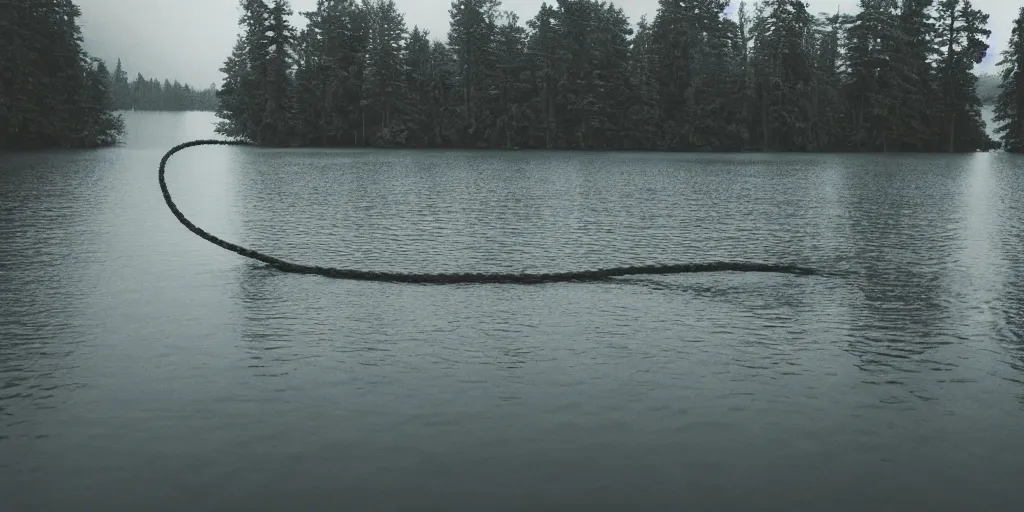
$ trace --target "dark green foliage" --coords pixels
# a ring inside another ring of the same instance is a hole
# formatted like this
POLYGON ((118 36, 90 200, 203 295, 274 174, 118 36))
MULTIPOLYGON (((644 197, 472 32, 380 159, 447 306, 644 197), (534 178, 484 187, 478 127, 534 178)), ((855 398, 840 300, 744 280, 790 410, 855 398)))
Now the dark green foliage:
POLYGON ((518 24, 518 17, 512 13, 504 13, 503 22, 497 29, 496 50, 497 57, 496 70, 497 74, 496 81, 499 103, 496 108, 496 124, 494 128, 494 137, 501 146, 507 148, 524 146, 528 144, 529 128, 529 101, 532 93, 529 76, 529 65, 526 48, 527 42, 527 30, 518 24))
POLYGON ((403 60, 403 78, 405 129, 407 134, 406 145, 414 147, 426 147, 438 145, 433 127, 437 125, 441 104, 436 94, 439 78, 434 66, 431 46, 427 32, 415 27, 409 35, 403 60))
POLYGON ((90 57, 83 49, 81 32, 76 20, 81 12, 71 0, 21 0, 13 2, 0 2, 0 147, 11 148, 50 147, 80 148, 115 144, 123 131, 123 120, 111 113, 110 73, 103 63, 90 57))
MULTIPOLYGON (((987 51, 987 17, 965 0, 862 0, 858 15, 811 14, 802 0, 764 0, 751 9, 741 2, 734 20, 724 16, 727 0, 662 0, 652 22, 642 19, 634 32, 620 8, 601 0, 555 0, 523 25, 496 0, 452 0, 447 42, 431 42, 429 34, 414 26, 410 32, 392 0, 319 0, 303 32, 295 35, 280 14, 289 11, 285 1, 242 0, 242 36, 223 69, 227 77, 219 93, 221 132, 262 144, 281 145, 619 149, 690 151, 974 151, 994 148, 981 120, 977 78, 972 71, 987 51)), ((1016 98, 1018 67, 1004 76, 1004 96, 1016 98)), ((1007 98, 1002 120, 1016 119, 1017 104, 1007 98)))
MULTIPOLYGON (((318 0, 316 10, 302 13, 308 20, 307 26, 292 43, 296 56, 294 69, 295 85, 292 95, 293 114, 292 141, 302 145, 362 145, 366 140, 363 124, 363 78, 366 66, 365 58, 368 42, 366 15, 361 5, 353 0, 318 0)), ((223 94, 234 94, 238 91, 250 96, 258 95, 258 88, 246 87, 242 82, 252 65, 244 52, 249 40, 244 37, 239 40, 238 56, 230 58, 224 69, 229 80, 238 80, 238 89, 229 89, 227 82, 223 94)), ((247 116, 243 106, 238 106, 233 115, 247 116)), ((233 127, 237 124, 229 120, 229 125, 233 127)))
POLYGON ((763 4, 752 25, 753 41, 751 60, 754 69, 755 91, 754 100, 752 146, 765 151, 811 151, 811 119, 812 105, 809 100, 813 95, 811 88, 815 59, 814 47, 808 44, 808 34, 813 28, 812 18, 806 10, 806 5, 798 0, 770 0, 763 4))
POLYGON ((936 43, 939 59, 937 67, 938 103, 941 109, 938 118, 941 122, 939 126, 940 145, 937 149, 951 152, 993 148, 996 144, 987 136, 981 114, 981 102, 977 94, 978 77, 970 71, 984 58, 988 46, 985 41, 991 32, 985 28, 989 16, 973 8, 969 0, 939 0, 935 9, 936 43))
POLYGON ((497 59, 496 48, 498 0, 454 0, 450 9, 451 27, 448 37, 449 46, 455 58, 458 82, 462 97, 460 112, 463 119, 458 133, 459 139, 469 146, 486 146, 491 134, 495 98, 491 90, 496 81, 497 59))
POLYGON ((402 48, 406 37, 406 30, 403 15, 398 12, 393 0, 374 0, 366 5, 365 12, 367 35, 367 64, 363 82, 365 105, 363 113, 368 145, 404 145, 408 143, 405 119, 410 106, 404 93, 404 76, 402 48))
POLYGON ((1003 58, 998 65, 1003 66, 1001 77, 1001 89, 997 98, 995 112, 996 132, 1000 134, 1001 145, 1007 152, 1024 153, 1024 7, 1022 7, 1014 23, 1008 47, 1003 53, 1003 58))

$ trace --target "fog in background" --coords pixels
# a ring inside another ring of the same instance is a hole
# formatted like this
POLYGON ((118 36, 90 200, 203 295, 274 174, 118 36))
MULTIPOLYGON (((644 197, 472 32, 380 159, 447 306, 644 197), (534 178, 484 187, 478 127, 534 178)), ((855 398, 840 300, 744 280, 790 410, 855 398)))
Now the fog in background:
MULTIPOLYGON (((199 87, 220 83, 222 78, 219 69, 230 52, 238 35, 239 4, 237 0, 75 0, 83 11, 80 20, 87 50, 93 55, 109 62, 111 69, 119 57, 132 80, 138 72, 149 78, 174 79, 199 87)), ((989 28, 992 32, 989 54, 977 70, 982 72, 992 71, 1007 41, 1020 4, 1006 0, 974 0, 972 5, 990 15, 989 28)), ((447 40, 450 0, 395 0, 410 30, 415 25, 429 30, 433 39, 447 40)), ((620 6, 634 24, 644 15, 653 20, 659 0, 627 0, 614 3, 620 6)), ((544 0, 503 0, 501 9, 517 12, 521 25, 537 14, 544 0)), ((856 13, 857 0, 808 0, 810 13, 834 13, 838 8, 847 13, 856 13)), ((315 9, 316 0, 291 0, 291 5, 296 14, 291 19, 298 29, 303 27, 305 19, 299 13, 315 9)), ((728 10, 733 14, 739 1, 735 0, 728 10)))

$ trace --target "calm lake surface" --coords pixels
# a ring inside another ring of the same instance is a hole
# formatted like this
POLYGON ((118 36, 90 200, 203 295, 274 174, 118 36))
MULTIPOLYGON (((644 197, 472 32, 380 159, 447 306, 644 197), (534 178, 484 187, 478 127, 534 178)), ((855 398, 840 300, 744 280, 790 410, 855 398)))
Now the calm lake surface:
POLYGON ((824 276, 724 273, 626 278, 595 284, 428 286, 351 282, 276 272, 199 239, 177 222, 162 201, 155 173, 162 152, 185 140, 212 137, 212 114, 129 114, 124 148, 0 155, 0 510, 1024 510, 1024 159, 998 153, 967 155, 699 155, 567 152, 304 150, 203 147, 180 152, 168 165, 168 184, 183 213, 217 236, 296 262, 396 271, 554 271, 648 263, 748 260, 806 265, 835 272, 824 276))

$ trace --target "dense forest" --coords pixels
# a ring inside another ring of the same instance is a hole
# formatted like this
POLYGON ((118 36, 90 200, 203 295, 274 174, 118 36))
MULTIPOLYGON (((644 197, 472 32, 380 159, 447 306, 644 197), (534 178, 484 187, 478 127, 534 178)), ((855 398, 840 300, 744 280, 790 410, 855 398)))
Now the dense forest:
POLYGON ((164 80, 162 84, 158 79, 146 79, 139 73, 133 81, 129 81, 128 74, 123 69, 120 59, 118 59, 110 86, 113 108, 117 110, 195 111, 213 111, 217 109, 216 85, 211 84, 209 88, 202 90, 195 89, 187 84, 183 85, 178 81, 164 80))
POLYGON ((87 147, 110 145, 116 143, 124 128, 122 119, 111 112, 110 74, 103 62, 90 56, 83 48, 81 32, 77 22, 80 11, 71 0, 0 2, 0 148, 87 147))
MULTIPOLYGON (((858 14, 811 14, 801 0, 764 0, 751 6, 740 2, 734 16, 726 16, 727 0, 662 0, 652 20, 641 18, 635 30, 619 7, 595 0, 556 0, 524 23, 494 0, 453 0, 446 43, 415 26, 410 32, 392 0, 318 0, 315 11, 300 13, 309 21, 301 32, 287 21, 292 12, 287 0, 242 0, 241 35, 222 69, 226 79, 220 91, 219 132, 267 145, 634 149, 689 151, 925 151, 964 152, 998 148, 985 132, 975 68, 988 52, 988 17, 966 0, 861 0, 858 14)), ((1006 72, 1020 59, 1011 55, 1002 75, 1003 85, 1016 82, 1019 71, 1006 72)), ((1001 107, 1005 120, 1019 119, 1018 108, 1001 107)))

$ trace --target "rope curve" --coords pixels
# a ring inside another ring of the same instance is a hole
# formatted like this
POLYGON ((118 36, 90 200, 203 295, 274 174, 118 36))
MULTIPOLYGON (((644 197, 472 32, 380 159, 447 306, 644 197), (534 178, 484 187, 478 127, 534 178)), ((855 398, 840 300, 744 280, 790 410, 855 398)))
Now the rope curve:
POLYGON ((314 266, 290 262, 223 240, 198 227, 184 216, 172 199, 165 180, 166 164, 172 155, 187 148, 204 145, 241 146, 252 146, 249 142, 238 140, 196 140, 173 147, 162 158, 159 165, 159 183, 165 202, 177 219, 194 234, 216 245, 245 257, 260 261, 285 272, 316 275, 351 280, 419 284, 534 284, 564 282, 602 281, 610 278, 635 275, 661 275, 686 273, 734 271, 741 272, 761 272, 803 275, 813 275, 818 273, 815 269, 792 265, 749 262, 731 262, 721 261, 700 263, 633 266, 555 273, 505 273, 414 274, 390 272, 378 272, 314 266))

